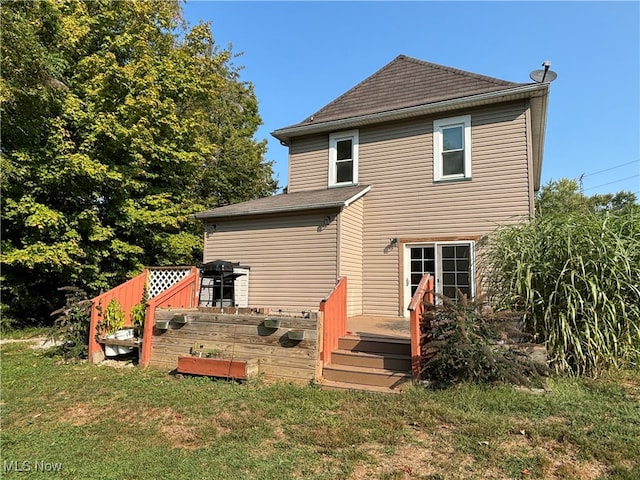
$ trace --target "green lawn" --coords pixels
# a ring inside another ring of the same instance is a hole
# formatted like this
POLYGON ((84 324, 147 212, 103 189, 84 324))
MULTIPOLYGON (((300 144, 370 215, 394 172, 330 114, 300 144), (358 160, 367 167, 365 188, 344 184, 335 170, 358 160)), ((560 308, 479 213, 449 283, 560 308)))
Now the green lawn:
POLYGON ((252 383, 245 385, 199 378, 178 379, 159 371, 89 365, 85 362, 67 363, 25 343, 2 344, 1 451, 2 478, 26 478, 17 468, 28 469, 28 478, 93 479, 343 479, 594 479, 598 478, 637 479, 640 475, 640 373, 627 372, 596 380, 552 379, 549 383, 552 393, 537 395, 505 387, 483 388, 469 385, 443 391, 426 391, 417 387, 399 396, 327 391, 311 386, 252 383), (40 471, 54 468, 61 463, 60 472, 40 471))

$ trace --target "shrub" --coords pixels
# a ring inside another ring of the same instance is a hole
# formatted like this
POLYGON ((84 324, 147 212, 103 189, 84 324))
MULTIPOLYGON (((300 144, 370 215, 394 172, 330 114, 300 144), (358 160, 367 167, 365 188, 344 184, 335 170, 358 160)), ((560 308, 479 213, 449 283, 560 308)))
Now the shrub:
POLYGON ((523 310, 527 330, 546 345, 555 370, 579 374, 596 374, 607 368, 638 365, 640 358, 640 214, 638 209, 619 214, 607 212, 577 212, 535 217, 528 223, 500 228, 487 239, 482 259, 485 269, 485 283, 497 307, 523 310))
POLYGON ((423 378, 432 382, 437 386, 445 386, 466 381, 477 383, 507 383, 529 386, 539 386, 543 384, 543 378, 547 373, 546 358, 539 362, 535 362, 530 355, 533 346, 522 341, 526 336, 518 326, 518 317, 506 314, 493 314, 482 301, 471 302, 459 294, 457 302, 442 296, 441 304, 425 313, 422 328, 432 339, 425 345, 424 355, 425 361, 422 366, 423 378))
POLYGON ((71 286, 58 288, 59 291, 65 292, 66 301, 64 306, 51 313, 51 317, 56 317, 50 331, 49 337, 54 340, 60 342, 58 352, 66 358, 74 357, 79 358, 86 358, 89 335, 91 301, 84 290, 71 286))

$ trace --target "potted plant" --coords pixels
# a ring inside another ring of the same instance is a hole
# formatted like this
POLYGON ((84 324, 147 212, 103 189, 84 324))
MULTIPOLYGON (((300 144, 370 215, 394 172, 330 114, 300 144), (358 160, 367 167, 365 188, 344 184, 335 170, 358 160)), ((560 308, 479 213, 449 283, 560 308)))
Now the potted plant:
POLYGON ((134 336, 138 338, 142 338, 143 329, 146 313, 148 297, 148 286, 146 282, 143 288, 143 292, 142 297, 140 302, 132 307, 130 314, 131 322, 134 329, 134 336))
MULTIPOLYGON (((114 298, 109 303, 102 315, 102 319, 97 326, 97 330, 104 338, 109 339, 117 338, 115 335, 123 329, 125 321, 125 313, 120 303, 114 298)), ((118 347, 109 345, 105 345, 105 356, 113 356, 117 355, 121 352, 118 347)), ((121 333, 119 337, 123 337, 121 333)))
POLYGON ((146 303, 138 303, 132 307, 130 314, 132 324, 134 331, 134 336, 139 338, 142 337, 143 327, 145 319, 147 306, 146 303))
POLYGON ((220 358, 222 354, 222 353, 220 350, 216 349, 207 349, 205 353, 205 358, 220 358))

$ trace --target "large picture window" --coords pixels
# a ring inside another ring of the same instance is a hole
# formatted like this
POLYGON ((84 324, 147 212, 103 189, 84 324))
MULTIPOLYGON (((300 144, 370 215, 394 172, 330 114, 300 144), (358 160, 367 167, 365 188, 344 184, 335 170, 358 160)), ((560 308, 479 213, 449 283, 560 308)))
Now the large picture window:
POLYGON ((329 140, 329 172, 328 187, 339 186, 354 185, 358 183, 358 130, 342 132, 331 134, 329 140))
POLYGON ((434 147, 434 181, 441 181, 471 178, 471 115, 465 115, 445 119, 435 120, 434 123, 433 143, 434 147))

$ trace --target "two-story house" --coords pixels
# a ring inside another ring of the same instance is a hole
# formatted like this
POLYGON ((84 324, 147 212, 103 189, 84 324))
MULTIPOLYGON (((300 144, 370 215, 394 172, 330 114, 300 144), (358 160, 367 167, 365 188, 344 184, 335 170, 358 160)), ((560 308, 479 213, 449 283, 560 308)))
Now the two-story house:
POLYGON ((433 273, 438 291, 451 297, 457 288, 472 297, 477 291, 476 246, 480 238, 502 224, 517 222, 534 212, 534 192, 539 188, 549 85, 544 83, 514 83, 426 62, 402 55, 300 123, 276 130, 271 134, 289 149, 288 189, 282 194, 205 211, 195 215, 205 221, 205 263, 220 258, 250 267, 248 306, 266 306, 296 310, 315 310, 340 277, 348 277, 348 315, 405 316, 410 298, 423 273, 433 273))

